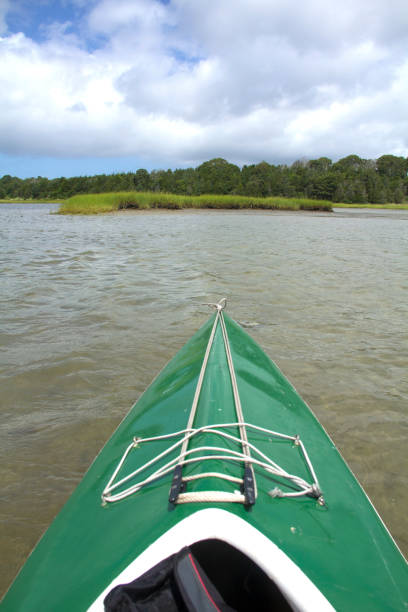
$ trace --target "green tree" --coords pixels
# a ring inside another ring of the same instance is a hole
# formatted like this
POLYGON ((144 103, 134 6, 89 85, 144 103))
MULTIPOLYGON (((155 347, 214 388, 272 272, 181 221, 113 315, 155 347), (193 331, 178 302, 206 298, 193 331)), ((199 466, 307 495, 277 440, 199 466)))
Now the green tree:
POLYGON ((360 180, 356 180, 353 184, 353 190, 352 203, 367 203, 368 201, 368 197, 364 182, 360 180))
POLYGON ((134 179, 134 184, 136 191, 146 191, 150 190, 151 185, 150 180, 150 175, 146 169, 138 169, 135 174, 134 179))
POLYGON ((337 177, 335 173, 331 172, 328 172, 324 174, 318 174, 314 177, 312 177, 309 190, 308 190, 310 197, 318 199, 332 200, 337 186, 337 177))
POLYGON ((333 170, 341 172, 347 174, 354 174, 359 172, 365 165, 365 161, 358 156, 353 154, 341 159, 334 164, 333 165, 333 170))
POLYGON ((307 161, 307 168, 313 171, 315 171, 319 173, 324 173, 329 171, 332 165, 332 160, 326 157, 320 157, 319 159, 307 161))
POLYGON ((151 182, 151 187, 152 191, 156 191, 168 193, 172 193, 174 190, 174 178, 172 170, 168 169, 167 171, 163 170, 152 171, 150 176, 151 182))
POLYGON ((243 194, 258 197, 266 197, 271 195, 273 190, 274 176, 274 167, 264 161, 263 161, 258 164, 249 166, 244 166, 241 175, 241 190, 243 194))
POLYGON ((22 182, 21 179, 12 176, 7 174, 3 176, 0 180, 2 189, 3 189, 5 194, 5 198, 13 198, 17 196, 17 191, 19 186, 22 182))
POLYGON ((404 195, 404 191, 402 185, 400 185, 396 187, 396 188, 393 195, 393 202, 399 204, 403 203, 405 194, 404 195))
POLYGON ((333 202, 337 202, 341 203, 345 202, 345 191, 344 184, 345 183, 342 182, 338 183, 335 191, 333 197, 333 202))
POLYGON ((232 164, 221 158, 215 158, 202 164, 195 170, 198 178, 198 189, 200 193, 229 194, 238 191, 240 187, 240 170, 238 166, 232 164))
POLYGON ((399 157, 392 155, 384 155, 377 159, 376 163, 376 167, 380 175, 391 178, 404 178, 407 176, 408 168, 408 160, 403 157, 399 157))

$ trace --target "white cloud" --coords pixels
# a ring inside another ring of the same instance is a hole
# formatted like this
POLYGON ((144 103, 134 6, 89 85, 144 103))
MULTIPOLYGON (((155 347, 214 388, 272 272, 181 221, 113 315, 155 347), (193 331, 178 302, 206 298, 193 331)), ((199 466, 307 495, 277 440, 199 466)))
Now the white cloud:
MULTIPOLYGON (((135 155, 149 159, 167 159, 170 166, 192 163, 220 155, 239 163, 258 160, 289 161, 302 156, 328 155, 336 158, 353 152, 369 158, 385 153, 408 154, 408 135, 405 104, 408 94, 408 52, 406 34, 408 22, 405 0, 345 0, 341 3, 311 0, 289 6, 286 0, 236 0, 227 3, 216 0, 174 0, 166 6, 155 0, 102 0, 92 3, 85 22, 78 24, 52 24, 47 30, 47 41, 34 41, 21 34, 9 34, 0 39, 0 149, 3 153, 72 156, 116 156, 135 155)), ((6 2, 0 0, 0 26, 6 12, 6 2)))
POLYGON ((90 13, 88 20, 89 26, 92 30, 111 35, 131 28, 134 32, 137 28, 137 34, 145 39, 147 34, 151 34, 158 31, 161 25, 165 20, 167 12, 165 6, 155 1, 145 0, 107 0, 101 0, 93 9, 90 13))

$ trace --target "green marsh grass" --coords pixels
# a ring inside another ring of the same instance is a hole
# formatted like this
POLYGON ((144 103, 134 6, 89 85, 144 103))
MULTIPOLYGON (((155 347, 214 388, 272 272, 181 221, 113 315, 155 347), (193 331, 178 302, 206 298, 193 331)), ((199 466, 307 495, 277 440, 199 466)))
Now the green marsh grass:
POLYGON ((327 201, 296 198, 273 197, 263 198, 229 195, 212 195, 189 196, 164 193, 142 192, 116 192, 114 193, 90 194, 73 196, 65 201, 59 209, 59 214, 93 214, 111 212, 129 208, 145 210, 152 209, 184 209, 188 208, 201 209, 264 209, 295 210, 317 210, 332 211, 332 202, 327 201))
POLYGON ((385 204, 372 204, 368 203, 362 204, 354 204, 338 203, 334 203, 331 205, 335 208, 350 208, 373 209, 377 209, 400 210, 408 210, 408 203, 398 204, 393 203, 385 204))

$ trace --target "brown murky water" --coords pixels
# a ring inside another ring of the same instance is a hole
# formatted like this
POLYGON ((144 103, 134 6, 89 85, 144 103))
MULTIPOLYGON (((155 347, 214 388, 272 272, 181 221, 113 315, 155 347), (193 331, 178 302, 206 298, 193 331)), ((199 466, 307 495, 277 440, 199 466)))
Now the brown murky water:
POLYGON ((230 315, 242 323, 290 379, 324 425, 365 488, 403 552, 408 554, 408 460, 407 455, 408 421, 408 211, 346 211, 330 214, 222 211, 128 212, 97 217, 61 217, 48 214, 56 205, 0 205, 0 341, 1 345, 0 470, 1 485, 0 532, 0 593, 4 591, 53 516, 57 513, 106 439, 156 373, 205 320, 209 312, 201 304, 227 295, 230 315))

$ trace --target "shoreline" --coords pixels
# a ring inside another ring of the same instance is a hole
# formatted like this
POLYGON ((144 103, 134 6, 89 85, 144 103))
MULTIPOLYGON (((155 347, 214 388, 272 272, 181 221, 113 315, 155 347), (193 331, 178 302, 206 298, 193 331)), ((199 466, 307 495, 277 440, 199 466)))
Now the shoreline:
POLYGON ((11 200, 4 199, 0 199, 0 204, 60 204, 60 205, 64 203, 64 200, 53 199, 51 200, 35 200, 31 199, 27 200, 19 199, 9 199, 11 200))
MULTIPOLYGON (((308 213, 317 213, 329 215, 333 214, 333 209, 379 210, 408 211, 408 203, 400 204, 386 203, 388 204, 372 204, 368 203, 360 204, 351 204, 330 202, 331 208, 327 207, 327 202, 324 203, 324 207, 319 208, 319 200, 314 200, 315 206, 294 208, 282 206, 281 202, 276 206, 260 205, 250 206, 232 206, 212 205, 192 206, 174 205, 142 206, 138 207, 133 205, 107 209, 103 207, 90 210, 86 207, 81 207, 71 210, 56 211, 56 214, 102 214, 135 213, 185 212, 216 211, 245 212, 249 214, 264 212, 287 213, 289 214, 303 212, 308 213)), ((0 199, 0 205, 17 204, 37 204, 42 205, 55 204, 63 206, 70 200, 46 200, 0 199)), ((295 200, 287 198, 288 202, 295 200)), ((213 196, 216 202, 217 196, 213 196)), ((105 194, 96 194, 102 196, 105 194)))
POLYGON ((300 209, 294 210, 273 208, 275 209, 245 208, 236 209, 226 208, 180 208, 176 209, 172 208, 125 208, 100 214, 119 215, 143 215, 184 214, 198 215, 210 212, 215 214, 226 213, 233 215, 238 213, 249 215, 269 214, 282 215, 295 215, 301 213, 308 215, 330 216, 334 215, 332 211, 316 210, 306 210, 300 209))
POLYGON ((408 203, 400 204, 391 203, 383 204, 371 204, 369 203, 361 204, 333 203, 333 208, 342 208, 347 209, 351 208, 358 209, 391 210, 408 210, 408 203))

